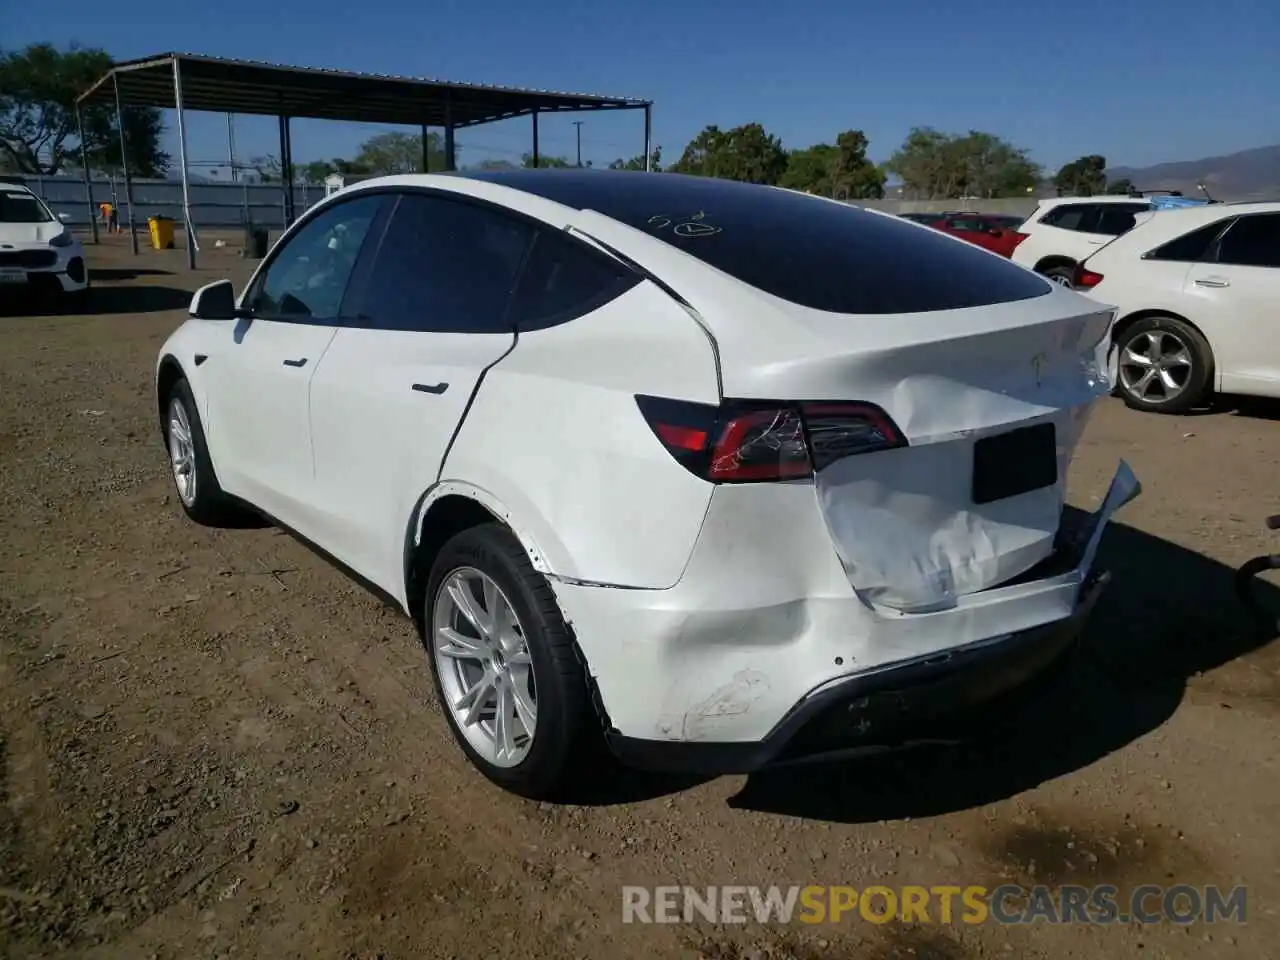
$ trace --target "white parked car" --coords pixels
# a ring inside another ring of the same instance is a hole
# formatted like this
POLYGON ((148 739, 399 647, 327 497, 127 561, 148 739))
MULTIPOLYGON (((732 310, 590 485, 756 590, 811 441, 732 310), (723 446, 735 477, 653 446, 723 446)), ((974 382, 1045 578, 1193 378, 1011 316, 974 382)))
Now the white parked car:
POLYGON ((0 182, 0 297, 8 298, 20 294, 82 298, 90 286, 83 247, 71 229, 54 216, 42 199, 24 186, 9 182, 0 182))
POLYGON ((1017 230, 1026 237, 1013 251, 1012 260, 1041 274, 1059 285, 1071 287, 1076 266, 1100 247, 1133 228, 1142 215, 1152 212, 1152 200, 1125 196, 1097 196, 1084 198, 1059 198, 1040 200, 1037 209, 1017 230))
POLYGON ((1280 397, 1280 343, 1273 328, 1280 300, 1280 203, 1224 203, 1160 212, 1132 231, 1105 246, 1082 262, 1075 279, 1077 288, 1117 309, 1110 354, 1110 376, 1122 398, 1134 409, 1181 414, 1206 401, 1212 392, 1280 397))
POLYGON ((1107 503, 1082 531, 1061 531, 1065 474, 1092 403, 1110 387, 1090 364, 1112 312, 970 245, 890 216, 795 192, 705 178, 604 171, 525 171, 383 178, 356 184, 317 204, 279 240, 238 299, 226 280, 197 291, 186 321, 160 350, 156 399, 181 504, 192 520, 217 525, 250 508, 305 538, 417 620, 449 725, 471 761, 499 785, 539 797, 563 788, 600 736, 622 760, 638 766, 728 773, 893 733, 867 717, 911 690, 925 712, 1002 692, 1041 671, 1069 646, 1105 578, 1092 565, 1102 527, 1137 485, 1122 468, 1107 503))

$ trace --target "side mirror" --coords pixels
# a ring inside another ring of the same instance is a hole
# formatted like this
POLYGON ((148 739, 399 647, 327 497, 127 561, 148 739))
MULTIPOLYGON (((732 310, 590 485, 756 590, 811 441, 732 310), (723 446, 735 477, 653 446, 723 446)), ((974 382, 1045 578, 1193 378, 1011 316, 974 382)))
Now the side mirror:
POLYGON ((194 318, 204 320, 234 320, 237 315, 235 292, 231 281, 224 279, 201 287, 193 295, 189 309, 189 315, 194 318))

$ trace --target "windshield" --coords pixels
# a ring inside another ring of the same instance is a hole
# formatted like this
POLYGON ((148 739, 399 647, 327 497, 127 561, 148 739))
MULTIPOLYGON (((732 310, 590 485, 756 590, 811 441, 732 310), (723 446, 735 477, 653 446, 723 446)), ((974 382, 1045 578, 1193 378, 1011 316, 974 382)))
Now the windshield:
POLYGON ((0 223, 35 224, 50 222, 53 218, 45 206, 35 195, 26 192, 10 191, 0 191, 0 223))

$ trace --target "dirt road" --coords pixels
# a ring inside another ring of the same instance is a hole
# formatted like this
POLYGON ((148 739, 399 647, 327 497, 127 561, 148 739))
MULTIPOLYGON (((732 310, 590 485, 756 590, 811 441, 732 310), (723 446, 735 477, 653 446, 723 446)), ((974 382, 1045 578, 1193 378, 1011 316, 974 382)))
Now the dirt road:
MULTIPOLYGON (((1071 482, 1074 503, 1093 507, 1119 457, 1128 458, 1146 487, 1103 546, 1116 578, 1090 629, 1087 661, 1073 684, 1049 694, 1032 715, 972 748, 702 782, 610 774, 577 806, 531 805, 496 791, 465 765, 432 698, 427 665, 410 626, 284 535, 268 530, 210 532, 186 522, 172 494, 150 386, 158 344, 179 322, 190 290, 217 272, 185 273, 180 251, 129 257, 118 244, 93 254, 98 286, 94 316, 0 318, 0 957, 107 958, 664 958, 1115 957, 1279 956, 1280 653, 1249 634, 1230 593, 1229 567, 1269 547, 1260 522, 1280 507, 1280 427, 1265 411, 1180 418, 1140 417, 1107 400, 1091 425, 1071 482), (1127 926, 875 925, 852 916, 833 926, 624 925, 623 884, 982 884, 1248 884, 1248 924, 1127 926)), ((226 254, 212 261, 242 277, 241 264, 226 254)))

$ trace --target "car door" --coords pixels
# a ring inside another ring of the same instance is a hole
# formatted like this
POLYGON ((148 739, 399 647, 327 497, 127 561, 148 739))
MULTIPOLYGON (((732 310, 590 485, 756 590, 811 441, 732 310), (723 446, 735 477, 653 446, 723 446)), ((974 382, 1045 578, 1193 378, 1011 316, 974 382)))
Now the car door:
POLYGON ((1205 261, 1194 264, 1187 277, 1187 293, 1205 316, 1204 323, 1213 346, 1221 391, 1280 396, 1280 213, 1260 213, 1239 216, 1216 241, 1205 261))
POLYGON ((507 315, 512 291, 536 230, 531 223, 487 204, 445 193, 407 192, 398 196, 368 276, 352 294, 359 302, 360 324, 339 328, 310 385, 310 411, 318 494, 324 515, 318 542, 358 573, 394 594, 402 584, 402 553, 407 522, 420 495, 437 479, 449 444, 486 369, 499 361, 515 344, 514 328, 507 315))
POLYGON ((362 247, 384 204, 384 197, 367 194, 327 206, 300 224, 273 250, 251 282, 241 302, 241 316, 228 330, 201 367, 208 399, 207 433, 211 452, 223 489, 252 503, 281 522, 306 532, 314 469, 309 432, 308 385, 341 321, 343 297, 362 247))

